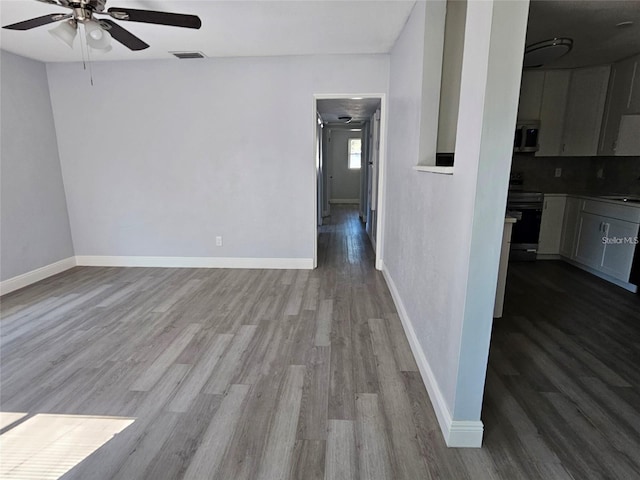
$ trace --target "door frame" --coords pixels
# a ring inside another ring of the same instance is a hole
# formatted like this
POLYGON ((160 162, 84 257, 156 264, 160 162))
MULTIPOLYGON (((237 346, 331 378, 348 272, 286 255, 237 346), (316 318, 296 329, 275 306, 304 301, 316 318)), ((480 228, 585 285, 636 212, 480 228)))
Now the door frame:
POLYGON ((314 152, 311 156, 313 163, 313 186, 312 190, 314 210, 313 220, 314 224, 313 255, 313 268, 317 268, 318 246, 318 176, 319 172, 316 160, 315 149, 318 141, 317 128, 317 101, 325 99, 346 99, 359 98, 366 99, 371 98, 380 99, 380 138, 378 163, 377 196, 376 208, 377 212, 375 259, 375 268, 381 271, 383 266, 384 228, 386 214, 385 210, 386 176, 386 150, 387 128, 387 95, 383 93, 343 93, 339 94, 313 94, 312 122, 314 143, 314 152))

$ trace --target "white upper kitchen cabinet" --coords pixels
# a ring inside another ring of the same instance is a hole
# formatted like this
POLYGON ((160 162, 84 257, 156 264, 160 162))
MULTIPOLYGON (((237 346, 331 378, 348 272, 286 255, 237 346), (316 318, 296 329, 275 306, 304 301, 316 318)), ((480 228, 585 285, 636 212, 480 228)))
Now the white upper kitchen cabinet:
POLYGON ((544 73, 543 93, 541 98, 540 117, 539 150, 534 154, 537 156, 560 156, 562 149, 564 124, 567 99, 571 74, 571 70, 551 70, 544 73))
POLYGON ((639 68, 640 56, 636 56, 617 63, 612 66, 603 120, 600 145, 598 153, 602 155, 621 155, 640 154, 633 151, 629 153, 625 150, 627 138, 624 130, 622 138, 623 143, 622 148, 617 150, 621 124, 623 117, 629 114, 640 114, 640 73, 639 68))
POLYGON ((640 55, 636 55, 638 56, 633 57, 634 64, 634 68, 632 74, 631 86, 629 92, 628 107, 626 113, 633 114, 640 114, 640 55))
POLYGON ((518 111, 517 118, 519 122, 524 121, 540 120, 540 112, 544 86, 545 72, 536 70, 524 70, 522 74, 518 111))
POLYGON ((571 75, 564 125, 562 156, 592 156, 597 155, 610 70, 610 66, 598 66, 572 70, 571 75))
POLYGON ((621 117, 617 140, 616 142, 615 155, 624 156, 640 156, 640 114, 636 114, 634 115, 624 115, 621 117))
POLYGON ((565 207, 567 200, 566 195, 545 195, 540 230, 538 246, 538 258, 542 259, 547 258, 557 258, 560 253, 565 207))

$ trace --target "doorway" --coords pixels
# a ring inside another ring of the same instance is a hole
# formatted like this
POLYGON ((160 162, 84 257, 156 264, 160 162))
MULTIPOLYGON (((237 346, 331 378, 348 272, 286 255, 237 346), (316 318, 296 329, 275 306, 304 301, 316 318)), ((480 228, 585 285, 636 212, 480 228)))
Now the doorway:
POLYGON ((386 107, 384 94, 337 94, 335 95, 314 95, 315 167, 316 171, 314 199, 315 203, 315 213, 314 268, 317 267, 317 259, 318 227, 331 216, 332 205, 351 204, 356 208, 375 252, 375 266, 379 271, 382 267, 383 206, 383 182, 385 167, 385 117, 386 107))

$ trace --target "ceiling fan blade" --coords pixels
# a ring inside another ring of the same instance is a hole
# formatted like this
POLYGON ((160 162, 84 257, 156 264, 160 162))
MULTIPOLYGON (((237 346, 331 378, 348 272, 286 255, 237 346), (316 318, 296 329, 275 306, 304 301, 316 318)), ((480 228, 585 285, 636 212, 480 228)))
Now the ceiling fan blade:
POLYGON ((60 6, 62 6, 66 8, 70 8, 60 4, 55 0, 36 0, 43 3, 45 3, 60 6))
POLYGON ((100 19, 99 22, 109 33, 113 38, 131 50, 136 51, 142 50, 147 48, 150 46, 134 35, 111 20, 100 19))
POLYGON ((62 14, 58 13, 56 14, 51 14, 39 17, 9 25, 2 27, 5 29, 15 30, 19 30, 23 31, 42 26, 48 24, 67 19, 72 18, 73 14, 62 14))
POLYGON ((121 8, 114 7, 108 9, 108 13, 113 17, 120 20, 166 25, 180 27, 198 29, 201 27, 201 21, 199 17, 192 15, 163 12, 144 10, 121 8))

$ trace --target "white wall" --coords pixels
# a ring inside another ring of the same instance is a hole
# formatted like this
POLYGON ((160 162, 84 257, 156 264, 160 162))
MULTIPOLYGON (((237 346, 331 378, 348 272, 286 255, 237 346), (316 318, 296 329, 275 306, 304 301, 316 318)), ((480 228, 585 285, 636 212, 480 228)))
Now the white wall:
POLYGON ((418 1, 403 32, 391 53, 387 165, 385 247, 383 254, 384 264, 397 288, 421 346, 434 373, 440 389, 448 406, 452 410, 454 402, 462 318, 464 311, 465 279, 472 212, 472 206, 465 189, 471 182, 462 183, 460 176, 430 175, 412 170, 418 161, 418 150, 420 138, 420 109, 422 94, 422 64, 425 21, 425 3, 418 1))
POLYGON ((315 112, 314 93, 387 92, 388 55, 343 56, 283 57, 95 63, 92 70, 96 87, 91 87, 79 64, 48 64, 48 74, 76 255, 283 258, 313 258, 314 218, 315 148, 314 144, 315 112), (215 247, 214 236, 224 236, 224 247, 215 247))
POLYGON ((437 131, 437 115, 421 112, 423 71, 432 67, 422 63, 425 28, 439 30, 444 18, 431 2, 418 2, 391 54, 385 241, 383 256, 385 274, 400 310, 447 442, 457 446, 478 446, 482 435, 480 415, 488 350, 511 154, 511 132, 515 119, 528 2, 468 2, 467 19, 454 175, 440 175, 412 170, 422 155, 435 155, 435 142, 429 144, 432 151, 419 153, 421 130, 437 131))
POLYGON ((1 179, 0 218, 1 231, 0 244, 0 279, 4 281, 74 256, 59 160, 45 64, 0 50, 1 74, 1 127, 0 175, 1 179))
POLYGON ((465 307, 454 412, 454 418, 467 419, 480 418, 491 332, 498 268, 512 154, 513 130, 516 120, 529 4, 528 0, 506 2, 496 0, 492 2, 469 2, 467 9, 467 25, 461 81, 460 107, 456 143, 456 172, 459 171, 457 163, 460 158, 461 174, 467 168, 475 183, 473 202, 474 206, 465 307))

